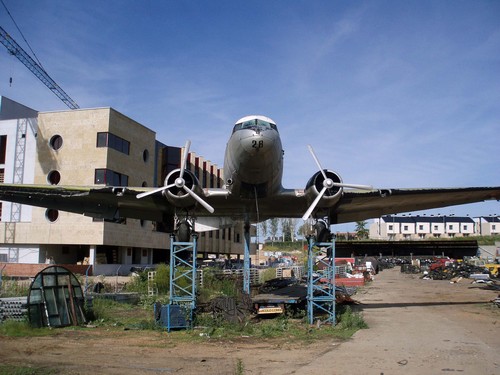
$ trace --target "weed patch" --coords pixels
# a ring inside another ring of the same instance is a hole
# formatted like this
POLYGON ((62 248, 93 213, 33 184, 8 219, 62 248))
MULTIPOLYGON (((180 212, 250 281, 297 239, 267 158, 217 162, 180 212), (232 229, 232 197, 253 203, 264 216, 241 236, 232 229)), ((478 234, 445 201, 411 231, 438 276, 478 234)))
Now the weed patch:
POLYGON ((27 321, 14 321, 8 320, 0 324, 0 336, 17 337, 24 337, 45 336, 54 334, 55 331, 48 328, 32 328, 27 321))
POLYGON ((92 308, 89 314, 94 325, 103 326, 117 326, 138 329, 152 329, 156 327, 153 316, 153 309, 152 304, 149 309, 145 309, 140 306, 117 302, 112 300, 101 298, 94 298, 92 304, 92 308))
POLYGON ((53 375, 61 373, 55 369, 35 368, 23 366, 6 365, 0 365, 0 375, 53 375))

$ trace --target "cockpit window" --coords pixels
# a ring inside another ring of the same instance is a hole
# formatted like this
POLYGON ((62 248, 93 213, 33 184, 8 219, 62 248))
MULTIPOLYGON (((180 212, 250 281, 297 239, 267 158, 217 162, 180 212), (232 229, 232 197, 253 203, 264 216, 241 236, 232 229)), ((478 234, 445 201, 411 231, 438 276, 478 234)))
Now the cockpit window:
POLYGON ((278 131, 277 127, 275 124, 265 121, 258 119, 253 119, 251 120, 236 124, 233 129, 233 133, 236 131, 243 129, 251 129, 268 130, 272 129, 276 131, 278 131))

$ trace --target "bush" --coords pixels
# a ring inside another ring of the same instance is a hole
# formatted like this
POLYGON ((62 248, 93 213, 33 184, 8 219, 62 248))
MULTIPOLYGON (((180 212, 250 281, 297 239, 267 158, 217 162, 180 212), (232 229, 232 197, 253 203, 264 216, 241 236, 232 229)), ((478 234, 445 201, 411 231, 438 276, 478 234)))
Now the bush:
POLYGON ((267 268, 260 273, 260 283, 262 283, 262 284, 269 280, 276 278, 276 268, 267 268))
POLYGON ((126 284, 125 289, 128 292, 134 292, 142 294, 147 294, 148 288, 148 278, 147 271, 142 271, 144 272, 141 272, 136 276, 131 277, 129 282, 126 284))
POLYGON ((208 300, 212 297, 217 296, 238 297, 242 288, 240 284, 233 278, 227 278, 220 274, 220 270, 213 268, 206 268, 203 272, 203 286, 199 288, 200 296, 204 296, 203 297, 208 300))
POLYGON ((157 266, 156 271, 155 281, 158 288, 159 295, 160 294, 165 294, 169 293, 170 283, 170 267, 163 263, 157 266))
POLYGON ((364 329, 368 328, 368 326, 360 313, 353 312, 350 306, 345 306, 339 317, 339 322, 337 326, 339 329, 350 330, 356 331, 360 329, 364 329))
POLYGON ((28 296, 30 283, 29 281, 22 281, 10 280, 9 278, 3 277, 1 286, 0 291, 0 297, 5 298, 9 297, 13 297, 28 296))

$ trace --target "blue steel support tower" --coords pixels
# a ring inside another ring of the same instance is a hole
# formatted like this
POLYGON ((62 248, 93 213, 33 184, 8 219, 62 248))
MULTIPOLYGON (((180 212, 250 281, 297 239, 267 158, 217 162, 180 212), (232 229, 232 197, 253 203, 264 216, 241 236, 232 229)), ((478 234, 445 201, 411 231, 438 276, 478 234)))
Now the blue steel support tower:
POLYGON ((312 236, 308 240, 308 279, 307 306, 308 320, 309 324, 313 324, 315 320, 320 320, 320 323, 329 323, 334 325, 336 323, 335 312, 335 239, 333 236, 331 242, 321 243, 316 243, 312 236))
POLYGON ((170 332, 170 328, 186 328, 192 324, 193 318, 193 312, 196 307, 196 270, 197 248, 197 234, 192 234, 192 242, 175 242, 175 236, 171 235, 170 262, 170 302, 168 306, 169 312, 167 328, 170 332), (186 312, 186 319, 178 319, 172 312, 186 312), (190 256, 185 256, 187 252, 190 256))

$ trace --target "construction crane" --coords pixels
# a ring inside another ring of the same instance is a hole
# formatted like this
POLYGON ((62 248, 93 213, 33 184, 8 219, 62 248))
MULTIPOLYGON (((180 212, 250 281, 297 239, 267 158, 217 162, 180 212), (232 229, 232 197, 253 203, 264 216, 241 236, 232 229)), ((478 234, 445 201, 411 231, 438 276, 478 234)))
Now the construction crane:
POLYGON ((39 64, 32 59, 30 55, 26 53, 22 47, 18 45, 16 41, 0 26, 0 42, 6 47, 10 54, 15 56, 19 60, 41 81, 59 98, 71 109, 78 109, 79 107, 75 101, 70 97, 66 93, 47 73, 39 64))

